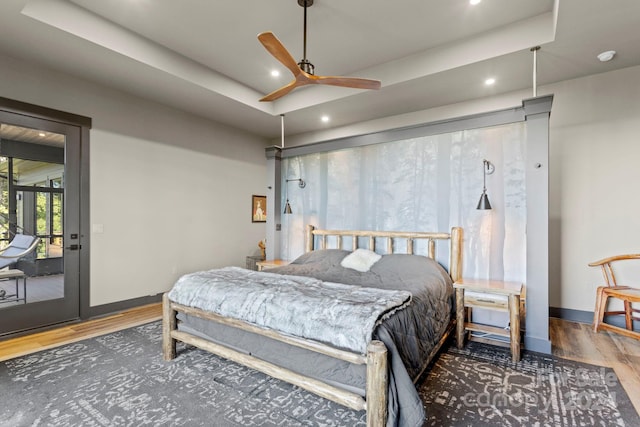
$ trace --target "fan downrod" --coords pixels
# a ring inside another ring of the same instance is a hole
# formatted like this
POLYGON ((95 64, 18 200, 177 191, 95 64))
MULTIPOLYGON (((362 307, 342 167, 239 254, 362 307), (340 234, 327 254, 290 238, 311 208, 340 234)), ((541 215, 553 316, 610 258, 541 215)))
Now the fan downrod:
POLYGON ((303 59, 299 62, 297 64, 301 70, 309 74, 313 75, 315 67, 307 58, 306 52, 307 36, 307 8, 313 5, 314 0, 298 0, 299 5, 304 8, 304 21, 303 32, 304 36, 303 41, 303 59))

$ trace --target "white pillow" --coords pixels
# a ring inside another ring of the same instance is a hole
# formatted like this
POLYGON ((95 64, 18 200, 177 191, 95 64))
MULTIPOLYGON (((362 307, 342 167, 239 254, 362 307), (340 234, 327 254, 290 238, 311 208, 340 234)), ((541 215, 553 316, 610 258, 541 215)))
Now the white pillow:
POLYGON ((360 272, 367 272, 382 256, 370 250, 366 249, 357 249, 345 257, 341 262, 341 266, 348 268, 353 269, 360 272))

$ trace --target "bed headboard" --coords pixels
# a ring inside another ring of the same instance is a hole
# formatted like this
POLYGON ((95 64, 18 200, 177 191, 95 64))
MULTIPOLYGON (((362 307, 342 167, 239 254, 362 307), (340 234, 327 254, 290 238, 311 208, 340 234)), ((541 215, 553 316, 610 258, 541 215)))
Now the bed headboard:
MULTIPOLYGON (((428 256, 435 260, 436 240, 449 240, 449 273, 454 281, 461 279, 462 275, 462 244, 463 230, 459 227, 453 227, 450 233, 432 232, 412 232, 345 230, 323 230, 317 229, 312 225, 307 225, 305 239, 305 252, 327 248, 327 237, 336 237, 337 243, 337 249, 343 249, 343 241, 345 237, 351 239, 351 247, 354 251, 358 247, 360 238, 365 238, 367 242, 367 249, 375 251, 376 238, 386 239, 386 253, 394 253, 395 239, 406 239, 406 254, 414 254, 414 241, 418 239, 427 240, 428 256), (319 237, 319 244, 316 248, 316 236, 319 237)), ((401 252, 396 249, 396 253, 401 252)))

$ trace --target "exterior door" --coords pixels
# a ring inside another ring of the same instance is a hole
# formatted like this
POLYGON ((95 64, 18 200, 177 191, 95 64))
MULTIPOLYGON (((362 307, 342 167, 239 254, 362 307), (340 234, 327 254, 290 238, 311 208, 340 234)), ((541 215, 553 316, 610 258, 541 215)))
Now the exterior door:
POLYGON ((6 269, 22 271, 25 277, 12 277, 1 279, 4 274, 0 270, 0 336, 8 334, 77 319, 80 311, 80 226, 80 127, 0 110, 0 247, 5 247, 18 235, 38 236, 40 242, 34 251, 4 269, 6 275, 13 276, 6 269))

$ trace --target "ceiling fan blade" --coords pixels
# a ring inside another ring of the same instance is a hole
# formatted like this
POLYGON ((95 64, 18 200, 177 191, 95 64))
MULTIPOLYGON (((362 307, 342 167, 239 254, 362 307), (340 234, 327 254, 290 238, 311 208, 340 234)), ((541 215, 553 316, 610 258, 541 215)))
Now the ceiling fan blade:
POLYGON ((381 88, 381 83, 379 80, 375 80, 360 78, 336 76, 309 76, 313 83, 345 87, 363 89, 372 89, 376 90, 381 88))
POLYGON ((271 32, 263 32, 258 35, 258 39, 272 56, 273 56, 286 67, 297 77, 302 71, 295 60, 276 36, 271 32))
POLYGON ((265 96, 258 101, 262 102, 269 102, 278 99, 287 94, 300 85, 297 80, 293 80, 288 84, 276 90, 265 96))

